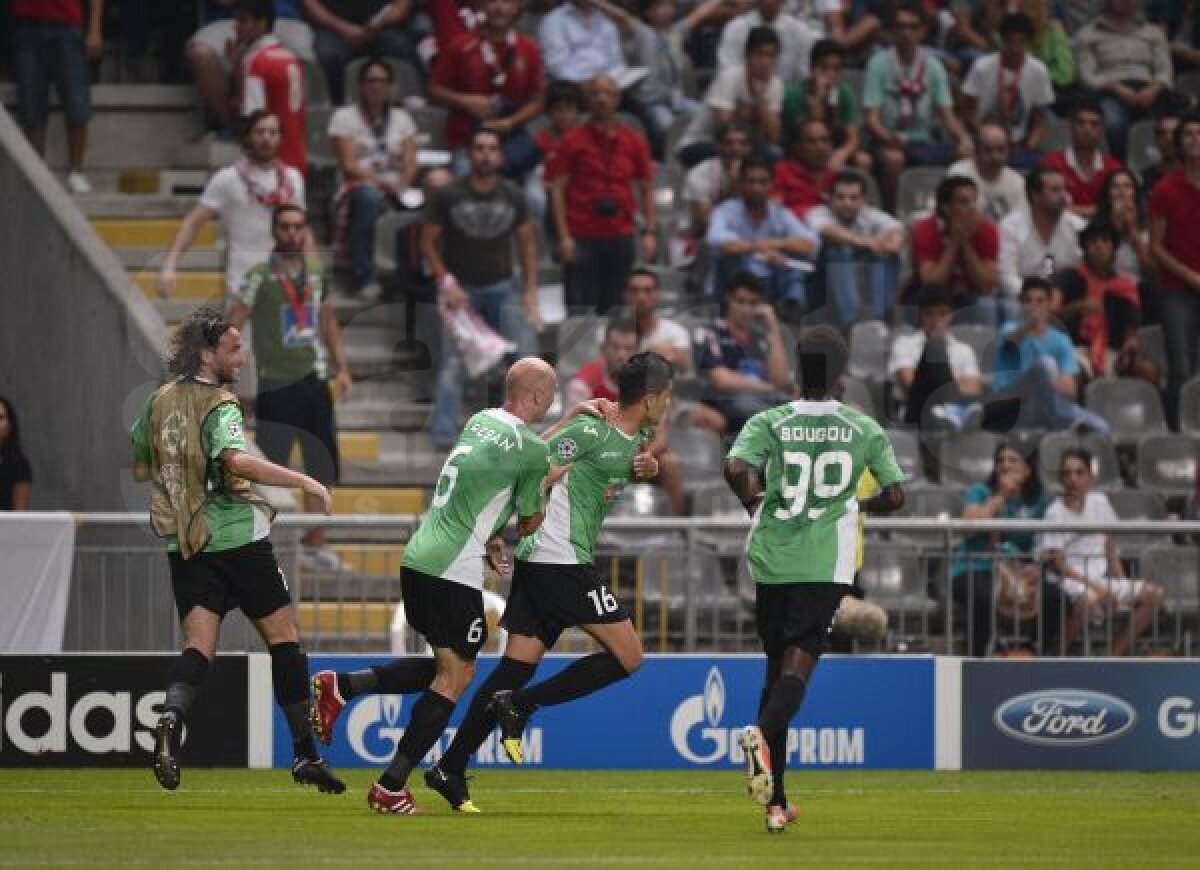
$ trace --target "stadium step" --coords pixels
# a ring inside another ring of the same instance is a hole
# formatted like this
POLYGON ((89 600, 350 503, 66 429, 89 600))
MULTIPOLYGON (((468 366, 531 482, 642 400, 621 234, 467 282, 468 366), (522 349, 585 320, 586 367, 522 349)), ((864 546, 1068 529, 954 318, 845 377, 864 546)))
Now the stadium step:
POLYGON ((316 602, 303 600, 296 603, 297 622, 300 633, 308 635, 327 635, 352 634, 360 637, 367 634, 387 636, 395 605, 385 602, 354 601, 336 602, 316 602))
MULTIPOLYGON (((413 487, 360 487, 336 486, 333 490, 333 513, 345 515, 364 514, 419 514, 424 510, 426 497, 425 489, 413 487)), ((303 495, 297 491, 294 495, 298 509, 303 509, 303 495)))
MULTIPOLYGON (((178 272, 176 284, 171 299, 189 299, 197 302, 221 300, 224 292, 223 275, 219 272, 178 272)), ((158 276, 158 271, 143 271, 131 273, 131 278, 147 297, 153 299, 157 298, 156 284, 158 276)))
MULTIPOLYGON (((111 247, 140 248, 152 248, 165 252, 169 247, 181 223, 179 219, 155 218, 144 219, 114 218, 101 218, 92 221, 93 226, 103 241, 111 247)), ((210 222, 197 235, 193 247, 202 249, 215 247, 218 236, 218 227, 215 222, 210 222)))
POLYGON ((114 192, 102 192, 75 197, 76 204, 91 220, 104 219, 171 219, 185 217, 195 203, 195 197, 152 194, 148 195, 137 195, 114 192))
POLYGON ((404 550, 403 545, 361 543, 357 544, 340 543, 331 545, 333 549, 350 570, 359 575, 399 577, 404 550))

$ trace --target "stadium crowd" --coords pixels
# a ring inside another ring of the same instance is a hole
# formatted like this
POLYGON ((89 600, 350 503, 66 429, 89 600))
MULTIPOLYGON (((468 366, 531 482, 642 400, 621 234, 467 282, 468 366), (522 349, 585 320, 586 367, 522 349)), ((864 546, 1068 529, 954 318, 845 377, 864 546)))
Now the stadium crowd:
MULTIPOLYGON (((370 303, 384 297, 435 300, 450 313, 468 305, 520 355, 532 351, 545 327, 538 299, 539 269, 560 275, 569 315, 598 317, 579 343, 597 354, 559 358, 567 402, 613 394, 611 375, 636 350, 655 349, 673 362, 687 384, 655 448, 672 511, 687 510, 686 457, 670 447, 690 429, 732 438, 751 415, 792 395, 792 331, 802 323, 831 323, 848 335, 853 358, 845 395, 891 427, 919 430, 918 474, 927 482, 956 483, 967 465, 955 435, 981 430, 1001 435, 994 473, 962 493, 961 515, 1042 517, 1047 500, 1028 483, 1057 487, 1070 469, 1038 462, 1038 440, 1062 432, 1119 455, 1120 476, 1154 488, 1153 469, 1138 457, 1138 437, 1200 434, 1200 113, 1200 3, 1126 0, 567 0, 558 4, 502 0, 205 0, 198 31, 193 4, 118 0, 14 0, 7 13, 21 121, 35 147, 44 150, 50 83, 57 87, 71 134, 68 187, 79 195, 91 189, 85 169, 89 66, 113 42, 126 80, 195 82, 208 137, 242 141, 245 156, 215 175, 165 258, 159 291, 170 294, 178 260, 205 221, 217 216, 229 241, 226 300, 257 325, 260 283, 276 284, 271 305, 296 307, 290 279, 263 271, 279 206, 306 208, 333 244, 338 291, 370 303), (392 244, 400 267, 388 282, 375 273, 378 222, 391 211, 413 216, 419 231, 401 228, 392 244), (309 153, 323 135, 333 156, 333 181, 309 153)), ((437 366, 433 439, 448 448, 463 412, 465 367, 448 333, 437 366)), ((349 377, 333 324, 318 330, 335 345, 303 362, 296 378, 349 377)), ((989 568, 968 541, 954 575, 968 578, 989 568)), ((1121 603, 1142 608, 1161 595, 1147 584, 1121 603)), ((1065 511, 1098 515, 1069 488, 1065 511)), ((1048 548, 1065 570, 1074 556, 1060 543, 1048 548)), ((288 388, 263 369, 259 392, 288 388)))

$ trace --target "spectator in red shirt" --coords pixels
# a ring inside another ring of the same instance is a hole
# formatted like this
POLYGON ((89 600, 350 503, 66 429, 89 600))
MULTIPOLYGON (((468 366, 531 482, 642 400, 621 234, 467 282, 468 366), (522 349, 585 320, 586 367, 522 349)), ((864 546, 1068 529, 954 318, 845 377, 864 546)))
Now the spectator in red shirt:
POLYGON ((953 307, 959 309, 974 307, 974 319, 997 324, 1001 313, 996 303, 996 288, 999 246, 999 234, 995 224, 982 215, 978 208, 977 186, 973 180, 959 176, 942 178, 937 188, 935 213, 913 225, 911 238, 913 263, 918 286, 944 286, 950 290, 953 307))
POLYGON ((773 175, 773 194, 801 220, 805 220, 810 210, 828 202, 835 174, 830 165, 832 154, 832 137, 828 126, 824 121, 810 120, 802 123, 796 140, 789 144, 789 155, 775 164, 773 175))
POLYGON ((530 38, 516 31, 513 26, 520 11, 518 0, 485 0, 486 19, 476 31, 464 34, 439 53, 428 91, 432 101, 451 109, 446 125, 446 144, 456 152, 456 160, 464 164, 471 134, 480 127, 494 131, 502 137, 505 176, 514 180, 522 178, 538 164, 540 156, 526 125, 541 113, 543 106, 544 71, 539 48, 530 38))
POLYGON ((566 133, 545 172, 551 188, 554 219, 563 261, 565 301, 570 308, 593 308, 601 314, 620 304, 629 274, 639 252, 635 237, 635 211, 640 197, 642 221, 640 253, 645 261, 653 262, 657 248, 655 203, 653 189, 653 167, 647 142, 639 133, 621 124, 616 116, 621 91, 612 79, 603 74, 591 80, 587 89, 590 113, 588 122, 566 133))
POLYGON ((265 110, 279 118, 281 135, 279 159, 302 174, 307 172, 306 141, 306 102, 304 69, 299 59, 274 36, 275 12, 273 0, 235 0, 235 31, 238 42, 243 47, 240 70, 240 114, 244 117, 258 110, 265 110))
POLYGON ((68 156, 67 187, 74 194, 86 194, 92 189, 82 171, 87 138, 87 126, 92 114, 88 61, 98 60, 103 48, 101 28, 103 0, 90 0, 86 32, 82 32, 84 18, 81 0, 15 0, 11 10, 14 21, 14 74, 23 129, 35 151, 43 157, 46 149, 46 131, 49 112, 49 84, 54 81, 67 126, 68 156))
POLYGON ((1101 146, 1106 132, 1100 106, 1092 100, 1081 100, 1073 107, 1070 117, 1070 144, 1065 148, 1047 155, 1043 158, 1041 166, 1059 171, 1066 180, 1072 210, 1089 220, 1095 213, 1101 187, 1109 176, 1123 165, 1103 151, 1101 146))
POLYGON ((1149 204, 1152 252, 1159 269, 1159 308, 1166 347, 1168 375, 1167 402, 1169 414, 1175 419, 1181 385, 1197 371, 1196 341, 1200 331, 1200 117, 1192 116, 1182 120, 1175 133, 1176 152, 1182 166, 1161 178, 1152 193, 1149 204))
POLYGON ((534 218, 545 226, 547 235, 556 246, 556 237, 553 221, 547 220, 548 202, 548 192, 544 184, 544 166, 551 161, 559 143, 566 132, 578 126, 585 107, 584 95, 580 86, 572 82, 562 81, 551 83, 546 90, 544 100, 545 112, 550 122, 535 133, 533 139, 543 163, 527 176, 525 191, 534 218))
POLYGON ((432 22, 436 47, 439 52, 450 45, 460 36, 477 30, 486 18, 482 0, 426 0, 425 8, 432 22))

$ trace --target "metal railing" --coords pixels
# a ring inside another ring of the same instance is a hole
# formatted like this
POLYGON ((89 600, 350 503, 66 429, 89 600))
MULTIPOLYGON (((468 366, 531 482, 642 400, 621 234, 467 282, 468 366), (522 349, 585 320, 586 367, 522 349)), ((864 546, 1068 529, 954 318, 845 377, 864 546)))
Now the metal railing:
MULTIPOLYGON (((1063 600, 1057 580, 1035 556, 987 546, 971 554, 978 563, 965 569, 960 544, 969 537, 1099 531, 1116 536, 1131 576, 1145 578, 1163 588, 1162 607, 1141 639, 1139 649, 1190 655, 1200 607, 1200 522, 1160 521, 1055 524, 1013 520, 869 518, 861 588, 889 613, 889 634, 870 650, 980 654, 1002 649, 1028 650, 1036 654, 1096 654, 1111 651, 1129 616, 1114 600, 1095 608, 1073 635, 1073 602, 1063 600)), ((648 652, 753 651, 759 647, 754 625, 754 589, 742 556, 750 521, 740 516, 697 518, 610 518, 603 527, 595 561, 614 595, 625 604, 648 652)), ((391 650, 391 620, 400 602, 400 550, 420 518, 394 515, 321 516, 292 514, 278 516, 271 539, 290 582, 306 647, 313 652, 385 652, 391 650), (325 527, 345 565, 343 570, 306 570, 300 562, 300 534, 314 525, 325 527)), ((162 544, 150 539, 146 514, 80 514, 81 541, 76 547, 66 647, 81 650, 167 650, 179 644, 177 622, 162 544), (81 531, 111 533, 101 544, 87 540, 81 531)), ((223 632, 222 649, 258 649, 254 629, 239 617, 231 617, 223 632)), ((560 646, 567 652, 594 648, 583 632, 570 632, 560 646)), ((508 579, 500 578, 489 587, 503 596, 508 592, 508 579)))

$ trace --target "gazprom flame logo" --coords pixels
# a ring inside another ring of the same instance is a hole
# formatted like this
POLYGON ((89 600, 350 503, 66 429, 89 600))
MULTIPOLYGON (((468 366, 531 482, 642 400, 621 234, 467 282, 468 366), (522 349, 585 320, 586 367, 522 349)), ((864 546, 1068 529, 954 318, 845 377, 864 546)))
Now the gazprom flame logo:
POLYGON ((720 726, 726 703, 726 690, 720 670, 714 666, 708 673, 702 694, 688 697, 677 707, 671 719, 670 728, 672 743, 681 756, 692 763, 709 764, 725 759, 729 749, 729 731, 720 726), (695 734, 697 726, 704 726, 695 734))
POLYGON ((384 765, 390 762, 404 729, 400 724, 403 701, 403 695, 377 695, 366 698, 353 707, 347 721, 347 735, 351 748, 359 757, 373 765, 384 765))

